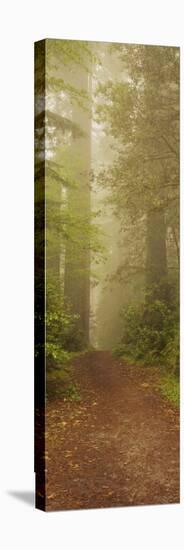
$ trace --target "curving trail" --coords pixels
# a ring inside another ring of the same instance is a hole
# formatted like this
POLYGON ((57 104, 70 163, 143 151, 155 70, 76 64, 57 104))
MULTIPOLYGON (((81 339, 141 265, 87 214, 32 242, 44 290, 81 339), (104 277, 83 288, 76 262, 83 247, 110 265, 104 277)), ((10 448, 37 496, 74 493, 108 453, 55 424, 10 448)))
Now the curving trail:
POLYGON ((156 371, 152 369, 125 365, 122 361, 113 358, 110 352, 94 351, 77 357, 73 362, 73 379, 79 385, 81 398, 80 402, 56 400, 49 402, 47 408, 47 505, 46 510, 58 510, 170 503, 179 503, 179 412, 155 390, 156 371))

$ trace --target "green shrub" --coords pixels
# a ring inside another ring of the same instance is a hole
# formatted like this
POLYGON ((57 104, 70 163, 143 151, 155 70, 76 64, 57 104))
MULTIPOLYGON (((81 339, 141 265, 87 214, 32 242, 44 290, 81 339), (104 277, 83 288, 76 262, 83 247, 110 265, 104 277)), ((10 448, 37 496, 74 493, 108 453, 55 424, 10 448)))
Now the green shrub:
POLYGON ((123 321, 123 334, 122 339, 116 351, 116 355, 123 356, 128 356, 135 360, 150 364, 162 363, 175 372, 177 371, 179 362, 179 335, 177 313, 176 309, 171 309, 166 303, 159 300, 155 300, 151 303, 147 302, 138 306, 133 306, 123 310, 121 314, 123 321))
POLYGON ((174 375, 171 373, 167 373, 165 372, 160 378, 159 384, 158 385, 159 389, 163 396, 177 406, 179 406, 180 400, 180 388, 179 381, 178 377, 174 375))
POLYGON ((179 347, 179 331, 178 327, 175 327, 173 334, 169 337, 164 349, 163 350, 161 354, 161 362, 168 366, 170 371, 177 376, 179 376, 179 364, 180 360, 179 355, 180 350, 179 347))

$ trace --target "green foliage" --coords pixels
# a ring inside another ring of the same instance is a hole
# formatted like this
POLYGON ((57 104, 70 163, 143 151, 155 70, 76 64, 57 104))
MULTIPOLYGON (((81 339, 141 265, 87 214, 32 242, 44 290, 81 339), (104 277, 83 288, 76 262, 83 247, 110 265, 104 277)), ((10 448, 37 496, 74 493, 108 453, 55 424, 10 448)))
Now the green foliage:
POLYGON ((129 241, 127 248, 127 258, 123 253, 123 262, 119 263, 123 271, 127 270, 129 278, 133 279, 141 270, 145 270, 146 244, 146 219, 157 210, 164 218, 164 222, 169 229, 171 238, 168 257, 168 265, 177 270, 178 238, 178 230, 179 150, 179 52, 178 48, 170 48, 136 45, 115 45, 111 49, 119 58, 119 73, 123 76, 119 80, 111 78, 98 86, 98 93, 97 118, 105 127, 107 134, 113 136, 116 144, 116 153, 113 163, 99 173, 99 182, 111 191, 111 202, 129 241), (175 255, 172 253, 175 246, 175 255))
POLYGON ((68 362, 70 358, 70 354, 66 351, 61 348, 58 343, 47 342, 46 345, 46 350, 47 366, 49 369, 49 366, 53 366, 53 364, 58 365, 64 365, 68 362))
POLYGON ((82 336, 78 327, 77 320, 78 322, 78 315, 72 314, 69 308, 62 301, 56 307, 56 303, 54 300, 54 292, 53 290, 52 303, 49 299, 46 317, 46 348, 47 368, 51 368, 66 365, 71 357, 71 352, 77 351, 82 348, 82 336))
POLYGON ((80 396, 79 390, 76 384, 72 383, 70 383, 67 388, 65 394, 66 398, 68 398, 70 400, 78 402, 81 399, 80 396))
POLYGON ((175 373, 178 371, 179 357, 179 343, 178 324, 176 311, 171 309, 168 305, 160 300, 145 303, 140 306, 131 306, 122 311, 123 327, 123 334, 121 342, 116 351, 117 355, 130 357, 136 361, 140 361, 145 364, 160 364, 167 365, 168 369, 175 373))
POLYGON ((176 326, 174 326, 173 332, 169 337, 165 346, 161 354, 161 359, 164 364, 168 366, 170 372, 176 376, 179 376, 179 354, 180 350, 179 347, 179 328, 176 324, 176 326))
POLYGON ((48 288, 47 310, 46 319, 46 347, 45 347, 47 371, 47 395, 49 399, 57 397, 75 400, 79 400, 80 396, 77 387, 71 380, 71 368, 69 364, 73 356, 78 350, 82 349, 82 337, 78 327, 78 316, 71 313, 70 308, 65 305, 63 300, 58 301, 56 291, 51 284, 48 288))
POLYGON ((180 389, 179 378, 171 373, 167 373, 165 372, 160 378, 160 380, 158 384, 158 387, 163 396, 173 403, 174 405, 179 406, 180 400, 180 389))
POLYGON ((52 369, 47 372, 47 377, 46 394, 49 399, 61 398, 74 401, 80 401, 80 395, 79 390, 76 384, 71 381, 71 374, 70 369, 65 367, 61 370, 56 368, 52 369))

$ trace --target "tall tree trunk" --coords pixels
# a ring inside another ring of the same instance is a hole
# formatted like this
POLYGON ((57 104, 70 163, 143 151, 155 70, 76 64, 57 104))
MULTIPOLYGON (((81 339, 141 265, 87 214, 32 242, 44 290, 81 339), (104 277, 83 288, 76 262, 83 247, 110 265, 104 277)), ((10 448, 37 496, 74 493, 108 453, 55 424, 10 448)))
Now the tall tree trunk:
POLYGON ((146 257, 146 286, 148 293, 148 301, 152 300, 159 299, 167 302, 169 298, 168 277, 167 261, 166 238, 166 227, 163 209, 159 208, 155 208, 147 214, 146 257))
MULTIPOLYGON (((46 156, 47 163, 45 163, 46 194, 46 230, 45 234, 46 240, 46 270, 47 278, 46 292, 47 306, 50 297, 53 303, 53 286, 54 288, 54 295, 59 304, 61 301, 61 282, 60 269, 61 259, 60 259, 62 247, 60 236, 57 229, 57 225, 61 212, 61 183, 56 179, 49 177, 49 168, 48 170, 49 161, 46 156)), ((59 114, 59 109, 60 107, 57 94, 54 94, 52 101, 52 105, 51 109, 54 113, 59 114)), ((49 145, 51 156, 51 160, 55 159, 56 143, 50 139, 50 145, 49 145)), ((49 110, 49 103, 47 93, 46 94, 46 110, 49 110)), ((50 129, 48 124, 47 131, 50 129)))
MULTIPOLYGON (((73 140, 73 149, 75 164, 75 173, 76 187, 71 188, 68 192, 68 204, 71 216, 75 224, 75 235, 73 242, 69 241, 66 247, 65 264, 65 272, 64 293, 66 302, 69 304, 73 313, 79 316, 78 323, 78 327, 81 333, 81 342, 83 346, 88 345, 89 341, 90 294, 90 171, 91 149, 91 120, 90 99, 85 109, 77 104, 73 105, 73 122, 79 125, 85 136, 73 140)), ((75 86, 87 93, 90 98, 91 88, 91 78, 86 69, 80 67, 79 71, 75 78, 75 86)))

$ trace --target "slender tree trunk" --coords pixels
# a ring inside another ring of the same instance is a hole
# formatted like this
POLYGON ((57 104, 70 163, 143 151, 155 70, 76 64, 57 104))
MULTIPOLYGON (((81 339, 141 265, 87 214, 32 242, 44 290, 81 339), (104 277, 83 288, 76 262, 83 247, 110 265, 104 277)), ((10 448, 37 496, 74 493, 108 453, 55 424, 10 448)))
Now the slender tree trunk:
POLYGON ((178 228, 173 225, 172 224, 171 229, 173 237, 173 238, 175 245, 177 257, 178 270, 179 269, 180 263, 180 251, 178 235, 177 232, 178 234, 178 228))
POLYGON ((169 298, 168 279, 167 259, 166 240, 166 227, 163 210, 160 208, 155 208, 147 214, 147 223, 146 262, 146 286, 148 293, 148 299, 152 301, 156 299, 159 299, 167 302, 169 298))
MULTIPOLYGON (((75 104, 73 107, 73 122, 77 123, 84 133, 83 137, 73 140, 73 149, 76 166, 75 171, 76 187, 68 190, 68 204, 71 216, 73 218, 76 228, 74 242, 69 242, 66 248, 65 263, 65 277, 64 288, 65 300, 70 306, 73 313, 79 316, 78 323, 78 327, 81 333, 82 346, 86 346, 89 342, 89 327, 90 305, 90 202, 90 171, 91 149, 91 123, 90 100, 86 109, 75 104)), ((74 83, 85 92, 90 94, 91 89, 90 76, 86 70, 80 67, 74 83)))
MULTIPOLYGON (((60 183, 56 181, 49 178, 49 173, 47 173, 47 164, 45 169, 46 185, 46 231, 45 233, 47 245, 46 250, 46 262, 47 284, 47 292, 46 294, 48 299, 48 291, 50 291, 50 284, 54 285, 54 294, 59 303, 61 300, 61 287, 60 266, 61 262, 60 258, 61 254, 61 243, 57 229, 55 224, 55 220, 59 220, 60 215, 61 203, 61 187, 60 183), (52 239, 50 238, 52 235, 52 239)), ((52 111, 59 114, 59 106, 57 96, 56 94, 53 100, 52 111)), ((50 146, 52 153, 55 154, 55 144, 53 144, 52 147, 50 146)), ((49 105, 47 103, 47 95, 46 97, 46 109, 49 109, 49 105)))

